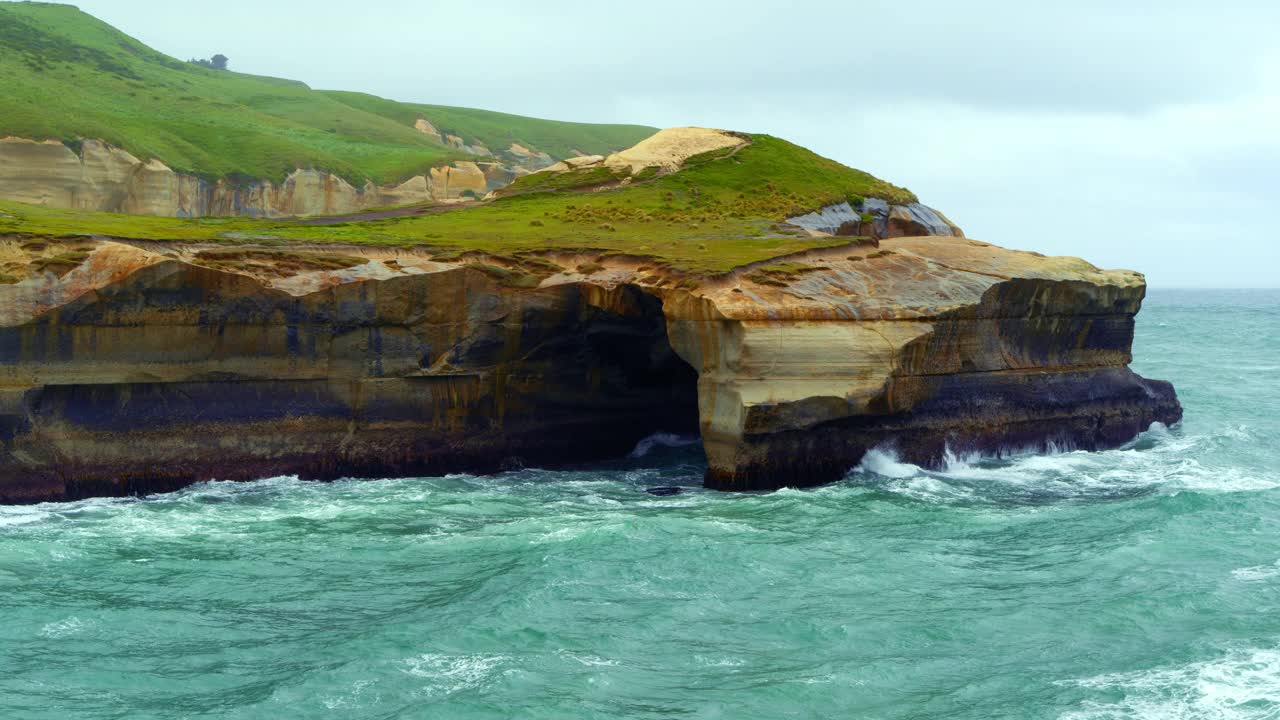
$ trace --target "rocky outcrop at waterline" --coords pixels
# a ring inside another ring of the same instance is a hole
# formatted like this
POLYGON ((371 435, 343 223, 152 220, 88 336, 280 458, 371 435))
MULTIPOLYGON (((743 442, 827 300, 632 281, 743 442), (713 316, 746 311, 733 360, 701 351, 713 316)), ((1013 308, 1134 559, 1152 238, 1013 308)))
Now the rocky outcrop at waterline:
POLYGON ((75 150, 58 141, 36 141, 19 138, 0 138, 0 198, 58 208, 171 217, 238 216, 273 218, 299 216, 349 214, 376 207, 477 199, 530 171, 522 165, 493 161, 456 161, 392 185, 378 186, 368 181, 358 188, 339 176, 316 169, 297 169, 281 182, 267 181, 235 182, 225 179, 211 180, 176 172, 158 160, 142 160, 124 150, 96 140, 83 140, 75 150))
POLYGON ((854 242, 696 282, 621 256, 553 254, 442 260, 424 252, 363 248, 234 248, 163 243, 0 241, 0 262, 24 269, 0 289, 0 501, 12 503, 170 490, 207 479, 238 480, 285 474, 311 478, 400 476, 568 463, 620 455, 653 431, 701 431, 708 459, 707 485, 723 489, 763 489, 836 480, 871 448, 891 444, 909 461, 936 465, 946 452, 1055 445, 1096 449, 1123 443, 1154 422, 1175 423, 1182 413, 1169 384, 1142 379, 1128 369, 1134 319, 1146 287, 1138 273, 1099 270, 1076 258, 1049 258, 950 236, 854 242))
POLYGON ((702 435, 710 467, 707 484, 722 489, 765 489, 784 484, 809 485, 837 478, 873 447, 891 445, 908 462, 937 467, 948 452, 987 452, 1055 447, 1098 449, 1121 445, 1155 422, 1178 422, 1182 412, 1169 383, 1145 380, 1128 369, 1135 316, 1146 291, 1142 275, 1127 271, 1100 271, 1082 260, 1006 250, 973 240, 913 236, 886 241, 851 252, 812 253, 805 262, 765 266, 747 274, 753 282, 681 300, 686 306, 668 312, 672 342, 698 370, 702 435))

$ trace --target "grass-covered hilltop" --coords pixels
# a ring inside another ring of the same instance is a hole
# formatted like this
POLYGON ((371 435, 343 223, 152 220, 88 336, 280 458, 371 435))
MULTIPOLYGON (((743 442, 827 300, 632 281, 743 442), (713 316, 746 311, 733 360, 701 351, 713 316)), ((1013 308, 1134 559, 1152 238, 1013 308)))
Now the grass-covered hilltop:
POLYGON ((583 169, 561 173, 550 171, 527 176, 535 188, 523 193, 517 181, 511 194, 487 202, 401 214, 390 211, 336 218, 269 220, 238 218, 179 219, 82 212, 0 202, 0 233, 44 238, 105 236, 129 239, 279 246, 302 243, 423 247, 449 251, 470 250, 502 255, 566 249, 588 249, 657 257, 689 272, 710 273, 806 249, 849 242, 852 238, 815 236, 785 220, 830 204, 874 198, 909 203, 915 199, 908 191, 821 157, 801 147, 770 136, 747 136, 731 154, 719 150, 691 158, 678 170, 583 169), (536 186, 544 174, 550 180, 565 178, 568 186, 547 190, 536 186))
MULTIPOLYGON (((416 248, 454 256, 471 250, 496 259, 565 250, 646 256, 683 275, 707 276, 798 251, 847 243, 851 237, 938 233, 889 228, 895 218, 910 225, 917 199, 911 192, 775 137, 692 128, 661 131, 640 126, 561 123, 485 111, 401 103, 358 93, 312 90, 301 83, 239 74, 165 56, 71 6, 40 3, 0 3, 0 139, 0 234, 33 240, 95 238, 275 247, 303 244, 416 248), (844 217, 815 226, 787 221, 844 202, 844 217), (356 184, 398 182, 418 172, 417 178, 390 192, 356 184), (267 178, 265 186, 236 186, 254 178, 267 178), (529 160, 515 172, 501 162, 529 160), (328 173, 298 179, 303 169, 328 173)), ((52 250, 0 259, 0 282, 20 282, 67 263, 52 250)))
POLYGON ((575 153, 606 153, 628 147, 655 131, 651 127, 557 122, 477 110, 400 103, 357 93, 317 91, 300 82, 212 69, 164 55, 70 5, 0 1, 0 136, 62 141, 74 149, 83 139, 99 139, 145 160, 157 159, 177 172, 212 179, 268 180, 278 182, 297 168, 314 168, 332 173, 358 187, 367 180, 379 185, 395 183, 452 160, 485 158, 518 159, 524 151, 559 158, 575 153))

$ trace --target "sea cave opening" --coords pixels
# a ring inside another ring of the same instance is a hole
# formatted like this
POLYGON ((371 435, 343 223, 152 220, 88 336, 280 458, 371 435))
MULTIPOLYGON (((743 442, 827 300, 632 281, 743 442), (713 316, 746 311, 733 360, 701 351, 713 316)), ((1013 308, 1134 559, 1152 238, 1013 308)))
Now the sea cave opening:
POLYGON ((574 455, 588 461, 626 456, 647 438, 662 434, 695 439, 699 432, 698 372, 674 350, 668 335, 662 300, 636 287, 622 286, 584 304, 578 322, 567 328, 569 345, 576 345, 577 362, 567 362, 563 346, 555 351, 568 372, 581 372, 579 383, 573 383, 582 392, 559 398, 576 417, 584 443, 574 455))

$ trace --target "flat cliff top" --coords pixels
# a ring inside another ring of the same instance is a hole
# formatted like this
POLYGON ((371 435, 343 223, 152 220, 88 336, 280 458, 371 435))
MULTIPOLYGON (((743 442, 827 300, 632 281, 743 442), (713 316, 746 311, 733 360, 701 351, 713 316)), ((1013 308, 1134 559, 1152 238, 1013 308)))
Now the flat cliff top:
POLYGON ((456 271, 477 272, 515 291, 575 284, 592 285, 606 291, 625 285, 638 286, 665 299, 672 313, 687 318, 751 320, 919 320, 978 306, 992 286, 1016 279, 1079 283, 1141 296, 1144 277, 1130 270, 1101 270, 1079 258, 1048 256, 1003 248, 967 238, 921 237, 886 239, 875 245, 857 240, 833 239, 834 245, 791 255, 786 261, 761 261, 709 278, 684 277, 640 257, 615 253, 559 251, 511 256, 358 245, 299 245, 286 248, 257 245, 228 246, 214 243, 101 240, 44 240, 0 236, 0 268, 24 268, 20 275, 0 275, 0 326, 20 325, 95 291, 121 282, 144 268, 167 264, 174 270, 189 265, 255 278, 262 292, 304 296, 342 285, 456 271))
POLYGON ((698 287, 695 294, 710 301, 719 317, 762 320, 787 319, 840 320, 922 319, 935 317, 979 304, 990 287, 1007 280, 1044 280, 1081 283, 1127 290, 1144 286, 1142 274, 1127 270, 1102 270, 1077 257, 1049 257, 1038 253, 1008 249, 973 239, 931 236, 884 239, 876 245, 857 243, 812 251, 777 262, 760 262, 698 287))
POLYGON ((0 2, 0 136, 66 142, 74 148, 81 139, 100 139, 145 160, 158 160, 178 172, 214 178, 280 181, 296 168, 313 168, 339 175, 358 188, 368 179, 380 185, 398 182, 454 160, 481 156, 516 162, 526 158, 522 150, 545 161, 580 153, 607 153, 626 148, 656 131, 645 126, 566 123, 477 110, 401 103, 358 93, 316 91, 299 82, 210 69, 164 55, 70 5, 0 2))

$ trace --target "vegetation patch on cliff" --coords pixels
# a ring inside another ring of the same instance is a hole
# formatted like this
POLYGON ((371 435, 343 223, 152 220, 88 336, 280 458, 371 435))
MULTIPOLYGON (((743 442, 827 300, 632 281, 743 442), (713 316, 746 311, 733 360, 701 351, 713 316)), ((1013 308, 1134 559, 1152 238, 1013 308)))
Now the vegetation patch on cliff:
POLYGON ((592 188, 620 181, 631 175, 628 169, 594 166, 560 173, 548 172, 533 173, 519 178, 501 190, 499 194, 506 196, 529 192, 592 188))
POLYGON ((364 264, 365 260, 357 257, 330 253, 296 252, 244 249, 229 249, 204 251, 197 253, 194 259, 195 264, 215 269, 269 276, 286 277, 305 272, 346 269, 364 264))
POLYGON ((59 276, 63 275, 81 264, 89 255, 88 251, 77 250, 46 257, 38 258, 32 261, 30 266, 33 271, 40 273, 51 272, 59 276))
POLYGON ((819 270, 819 267, 792 262, 780 262, 757 268, 746 274, 746 278, 757 284, 783 287, 802 275, 819 270))

